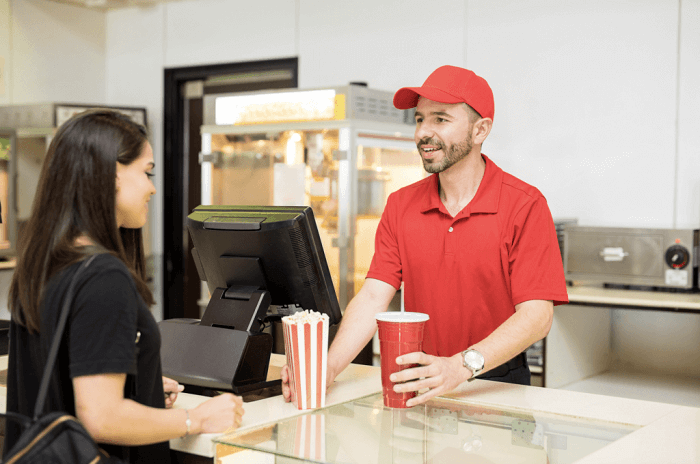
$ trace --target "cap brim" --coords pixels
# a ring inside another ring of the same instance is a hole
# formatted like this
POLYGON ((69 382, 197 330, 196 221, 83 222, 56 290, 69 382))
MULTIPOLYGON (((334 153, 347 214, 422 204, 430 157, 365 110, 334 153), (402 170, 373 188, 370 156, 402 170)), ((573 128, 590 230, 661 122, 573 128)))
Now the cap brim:
POLYGON ((448 93, 438 89, 430 87, 406 87, 398 90, 395 94, 393 100, 394 106, 398 109, 408 109, 416 107, 419 97, 421 96, 437 102, 446 103, 450 104, 463 102, 463 99, 454 96, 448 93))

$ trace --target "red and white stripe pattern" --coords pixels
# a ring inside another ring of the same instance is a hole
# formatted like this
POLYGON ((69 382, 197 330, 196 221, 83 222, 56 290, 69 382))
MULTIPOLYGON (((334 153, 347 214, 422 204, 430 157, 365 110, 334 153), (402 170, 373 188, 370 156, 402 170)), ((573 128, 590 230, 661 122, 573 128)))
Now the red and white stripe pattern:
POLYGON ((294 456, 299 458, 325 462, 326 458, 325 425, 325 414, 307 414, 296 418, 296 426, 294 448, 294 456))
POLYGON ((312 311, 305 310, 283 318, 285 349, 290 375, 289 381, 292 395, 292 401, 298 409, 311 409, 325 406, 326 377, 327 365, 328 335, 329 319, 327 315, 312 311))

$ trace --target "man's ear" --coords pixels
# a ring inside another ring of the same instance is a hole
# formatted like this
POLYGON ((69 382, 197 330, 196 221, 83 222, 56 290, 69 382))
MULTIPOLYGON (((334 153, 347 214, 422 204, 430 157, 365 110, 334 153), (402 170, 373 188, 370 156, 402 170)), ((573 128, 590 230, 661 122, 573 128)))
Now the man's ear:
POLYGON ((474 144, 479 145, 483 144, 486 139, 490 133, 493 123, 492 119, 488 118, 482 118, 474 123, 472 135, 472 139, 474 144))

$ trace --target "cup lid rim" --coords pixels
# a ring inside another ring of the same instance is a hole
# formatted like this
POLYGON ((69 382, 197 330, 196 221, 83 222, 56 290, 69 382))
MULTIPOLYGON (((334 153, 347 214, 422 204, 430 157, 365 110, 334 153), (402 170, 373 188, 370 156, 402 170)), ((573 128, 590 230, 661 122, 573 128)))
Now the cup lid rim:
POLYGON ((406 323, 419 322, 423 322, 429 320, 429 315, 424 313, 405 311, 407 312, 391 311, 386 312, 381 312, 375 315, 376 320, 386 322, 399 322, 406 323))

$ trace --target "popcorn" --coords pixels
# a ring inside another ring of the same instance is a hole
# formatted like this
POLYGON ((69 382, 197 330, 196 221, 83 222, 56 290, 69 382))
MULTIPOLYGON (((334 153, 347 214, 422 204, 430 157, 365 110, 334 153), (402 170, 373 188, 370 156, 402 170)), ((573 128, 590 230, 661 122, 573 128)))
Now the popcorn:
POLYGON ((305 310, 282 318, 284 333, 285 351, 290 374, 289 380, 293 402, 298 409, 311 409, 325 406, 329 316, 313 311, 305 310))

